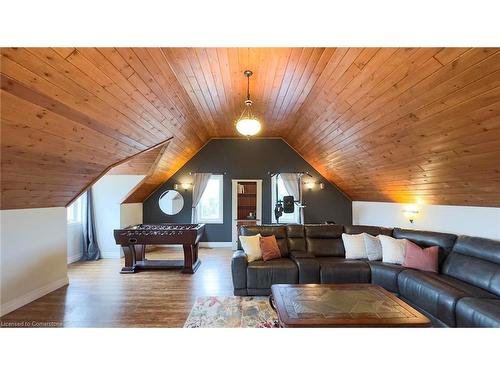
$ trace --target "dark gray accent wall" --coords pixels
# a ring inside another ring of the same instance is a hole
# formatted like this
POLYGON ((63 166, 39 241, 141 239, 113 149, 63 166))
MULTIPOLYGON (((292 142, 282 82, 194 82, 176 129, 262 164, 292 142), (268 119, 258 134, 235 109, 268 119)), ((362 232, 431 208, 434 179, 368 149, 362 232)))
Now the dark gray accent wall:
POLYGON ((303 196, 306 207, 304 213, 304 219, 306 223, 321 223, 327 220, 342 224, 352 224, 352 202, 335 186, 331 184, 324 178, 283 140, 279 139, 213 139, 208 143, 174 175, 161 186, 144 202, 143 211, 144 223, 158 223, 162 222, 183 223, 190 223, 191 219, 192 191, 179 190, 184 199, 184 206, 180 213, 172 216, 166 215, 159 209, 158 200, 161 193, 166 190, 173 189, 174 183, 191 182, 190 172, 203 172, 218 173, 227 172, 224 176, 223 193, 224 199, 223 206, 224 224, 207 224, 203 241, 224 242, 231 242, 232 208, 232 179, 262 179, 262 224, 271 223, 271 212, 274 205, 271 201, 271 178, 268 172, 308 172, 312 175, 314 180, 323 182, 326 187, 321 191, 317 185, 313 191, 304 190, 303 196))

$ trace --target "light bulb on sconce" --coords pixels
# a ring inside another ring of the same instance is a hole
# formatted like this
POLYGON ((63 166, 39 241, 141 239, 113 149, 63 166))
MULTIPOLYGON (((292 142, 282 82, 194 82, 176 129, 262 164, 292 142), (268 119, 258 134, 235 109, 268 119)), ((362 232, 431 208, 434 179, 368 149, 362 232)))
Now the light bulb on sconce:
POLYGON ((178 184, 180 183, 175 183, 174 186, 174 190, 180 190, 180 188, 184 189, 184 191, 190 190, 188 189, 193 185, 190 183, 184 183, 178 184))
POLYGON ((312 181, 307 181, 309 182, 304 182, 304 185, 310 192, 313 188, 314 190, 315 185, 318 185, 321 190, 323 190, 325 186, 324 187, 324 183, 320 182, 312 181))
POLYGON ((420 211, 419 210, 417 205, 410 205, 408 206, 407 206, 403 209, 403 213, 406 218, 409 219, 410 223, 413 223, 415 218, 417 217, 420 211))

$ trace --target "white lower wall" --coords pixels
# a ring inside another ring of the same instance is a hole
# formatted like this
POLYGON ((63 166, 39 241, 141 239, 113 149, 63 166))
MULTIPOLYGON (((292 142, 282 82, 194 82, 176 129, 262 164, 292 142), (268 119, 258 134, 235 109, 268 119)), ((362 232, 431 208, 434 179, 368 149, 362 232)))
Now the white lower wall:
POLYGON ((116 245, 113 234, 113 230, 121 228, 121 203, 126 196, 144 177, 143 175, 105 175, 92 186, 94 215, 96 227, 96 232, 98 244, 100 248, 102 258, 120 258, 121 254, 121 250, 120 246, 116 245))
POLYGON ((126 204, 121 204, 120 209, 120 227, 123 228, 132 225, 139 224, 143 224, 143 203, 128 203, 126 204))
POLYGON ((404 204, 392 203, 355 201, 352 203, 353 213, 353 224, 360 225, 371 225, 436 231, 482 237, 500 240, 500 208, 486 207, 452 206, 438 205, 423 205, 419 207, 419 213, 412 224, 403 214, 404 204))
POLYGON ((67 263, 69 264, 78 261, 82 258, 83 252, 84 241, 83 234, 83 223, 68 223, 67 226, 67 263))
POLYGON ((1 287, 1 308, 0 315, 2 316, 50 292, 68 284, 67 269, 67 248, 66 209, 63 207, 53 208, 6 210, 0 211, 1 243, 0 251, 1 287))

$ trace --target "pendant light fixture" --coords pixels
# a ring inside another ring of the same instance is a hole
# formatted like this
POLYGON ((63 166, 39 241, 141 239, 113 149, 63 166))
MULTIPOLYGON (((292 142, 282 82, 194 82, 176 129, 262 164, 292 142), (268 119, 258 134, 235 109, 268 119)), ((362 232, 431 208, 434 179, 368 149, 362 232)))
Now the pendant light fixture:
POLYGON ((247 78, 247 98, 244 103, 245 104, 245 108, 236 123, 236 128, 239 133, 248 138, 251 136, 255 135, 261 130, 261 126, 260 121, 252 114, 251 107, 253 103, 250 98, 249 85, 249 80, 253 73, 252 71, 247 70, 243 73, 247 78))

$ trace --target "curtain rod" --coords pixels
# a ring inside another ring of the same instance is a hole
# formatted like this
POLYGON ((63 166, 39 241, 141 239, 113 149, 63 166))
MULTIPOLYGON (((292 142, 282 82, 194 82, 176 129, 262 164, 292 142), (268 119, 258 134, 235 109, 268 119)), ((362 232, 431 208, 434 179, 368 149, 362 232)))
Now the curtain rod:
POLYGON ((198 171, 196 172, 189 172, 189 175, 192 175, 196 173, 210 173, 216 175, 225 175, 228 173, 224 171, 225 172, 204 172, 198 171))
POLYGON ((313 177, 309 172, 305 172, 301 171, 297 172, 298 171, 288 172, 282 172, 284 171, 276 172, 272 172, 268 171, 268 174, 272 176, 270 177, 273 177, 278 174, 285 173, 292 173, 303 174, 310 176, 308 177, 313 177))

